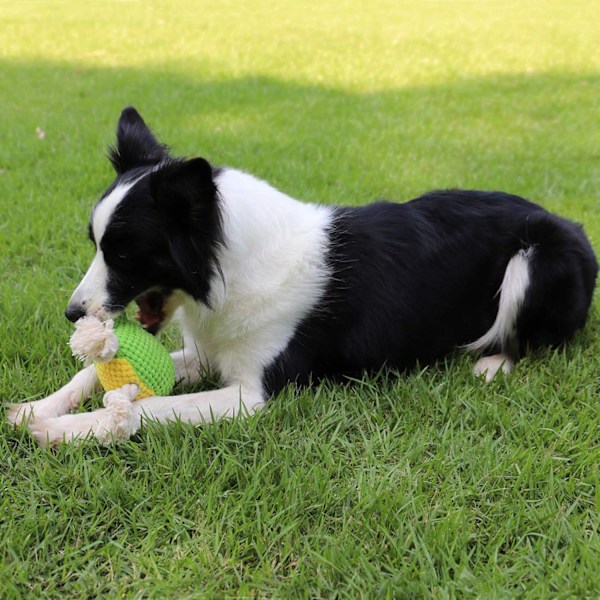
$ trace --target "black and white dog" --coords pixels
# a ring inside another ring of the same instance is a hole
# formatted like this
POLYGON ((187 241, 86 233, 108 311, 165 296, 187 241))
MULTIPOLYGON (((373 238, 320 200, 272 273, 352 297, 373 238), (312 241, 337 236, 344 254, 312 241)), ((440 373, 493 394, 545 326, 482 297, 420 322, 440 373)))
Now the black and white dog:
POLYGON ((509 373, 519 355, 529 348, 560 344, 585 324, 598 272, 594 253, 581 227, 519 197, 502 193, 452 190, 433 192, 404 204, 380 202, 354 209, 301 203, 248 174, 233 169, 212 167, 205 159, 176 159, 158 142, 135 109, 125 108, 118 123, 117 142, 110 158, 118 176, 93 209, 88 233, 96 249, 95 259, 68 304, 66 315, 72 322, 87 314, 113 319, 136 299, 144 326, 156 334, 173 318, 183 329, 184 349, 173 354, 178 381, 196 382, 208 368, 221 375, 223 388, 213 391, 131 401, 138 391, 134 384, 106 394, 103 409, 87 413, 67 414, 96 389, 95 367, 85 368, 67 385, 46 399, 10 407, 9 419, 16 424, 29 416, 28 426, 39 441, 49 443, 91 434, 104 442, 136 433, 144 417, 163 422, 177 418, 193 423, 255 411, 288 383, 306 384, 319 379, 379 370, 384 364, 400 370, 432 361, 462 346, 483 354, 474 367, 489 380, 501 369, 509 373))

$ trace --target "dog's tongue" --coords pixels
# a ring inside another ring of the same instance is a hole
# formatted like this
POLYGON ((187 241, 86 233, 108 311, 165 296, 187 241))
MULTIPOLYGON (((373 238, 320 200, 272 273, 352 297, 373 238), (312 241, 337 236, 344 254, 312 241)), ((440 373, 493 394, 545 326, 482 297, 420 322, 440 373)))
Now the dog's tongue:
POLYGON ((155 292, 148 292, 137 298, 137 303, 140 309, 137 314, 137 317, 140 322, 145 328, 149 329, 158 324, 164 319, 164 314, 162 310, 163 306, 163 299, 162 294, 155 292))

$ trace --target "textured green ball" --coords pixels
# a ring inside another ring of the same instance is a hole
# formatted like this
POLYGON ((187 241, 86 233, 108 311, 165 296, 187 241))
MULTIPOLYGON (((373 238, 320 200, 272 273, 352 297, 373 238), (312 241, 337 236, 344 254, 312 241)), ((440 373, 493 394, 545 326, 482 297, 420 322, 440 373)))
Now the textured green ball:
POLYGON ((117 389, 127 384, 136 383, 140 389, 137 399, 156 395, 160 396, 169 395, 175 383, 175 369, 169 353, 156 337, 147 332, 139 325, 121 317, 113 321, 102 322, 94 317, 84 317, 77 322, 75 331, 71 339, 71 347, 74 354, 83 360, 94 362, 100 382, 106 391, 117 389))

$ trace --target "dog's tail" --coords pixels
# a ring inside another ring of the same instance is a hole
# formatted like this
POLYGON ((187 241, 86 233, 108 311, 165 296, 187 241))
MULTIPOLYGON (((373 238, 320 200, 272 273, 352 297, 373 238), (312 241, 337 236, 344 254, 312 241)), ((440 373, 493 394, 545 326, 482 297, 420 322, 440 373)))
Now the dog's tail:
POLYGON ((515 343, 517 339, 517 321, 531 282, 530 264, 534 251, 534 246, 521 250, 510 259, 507 265, 499 291, 500 296, 497 316, 492 326, 483 336, 466 346, 467 350, 479 351, 491 348, 501 348, 503 352, 509 350, 515 343))
POLYGON ((543 212, 528 216, 521 231, 517 231, 517 237, 522 245, 508 261, 499 291, 498 308, 495 320, 490 329, 478 339, 467 345, 468 349, 479 351, 484 350, 500 351, 514 359, 527 348, 547 346, 556 347, 569 338, 585 324, 593 296, 598 266, 591 244, 580 226, 557 216, 543 212))

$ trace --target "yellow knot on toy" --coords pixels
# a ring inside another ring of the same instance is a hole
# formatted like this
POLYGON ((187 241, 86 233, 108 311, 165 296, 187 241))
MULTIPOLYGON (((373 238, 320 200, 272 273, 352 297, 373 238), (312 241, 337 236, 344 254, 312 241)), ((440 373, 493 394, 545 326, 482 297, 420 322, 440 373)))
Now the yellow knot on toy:
POLYGON ((87 364, 95 363, 97 374, 103 388, 107 391, 117 389, 127 384, 134 383, 138 385, 140 392, 135 399, 158 395, 169 395, 174 385, 175 379, 174 365, 168 352, 157 339, 138 325, 120 317, 114 321, 110 319, 104 322, 93 316, 87 316, 78 320, 69 344, 74 355, 87 364))

